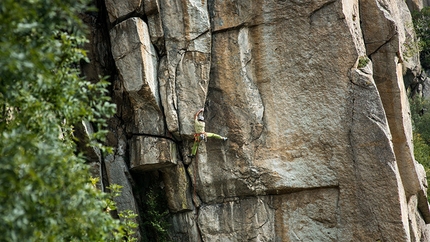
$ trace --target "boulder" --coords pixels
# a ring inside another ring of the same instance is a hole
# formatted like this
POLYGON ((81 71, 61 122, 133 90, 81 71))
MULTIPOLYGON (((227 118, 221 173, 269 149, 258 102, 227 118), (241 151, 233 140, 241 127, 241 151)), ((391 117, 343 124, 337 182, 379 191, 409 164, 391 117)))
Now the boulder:
POLYGON ((147 22, 149 30, 150 36, 151 41, 153 45, 157 47, 160 52, 164 52, 165 51, 164 40, 164 33, 161 20, 160 13, 160 8, 159 1, 157 0, 144 0, 144 8, 145 16, 146 14, 148 20, 147 22))
POLYGON ((108 13, 109 21, 113 22, 121 18, 123 18, 130 14, 134 12, 142 12, 143 4, 142 5, 142 0, 129 0, 125 1, 119 0, 105 0, 106 8, 108 13))
POLYGON ((171 225, 170 236, 173 241, 187 241, 191 242, 202 241, 200 235, 199 229, 196 220, 196 215, 195 211, 190 211, 188 212, 178 213, 172 214, 169 221, 171 225))
MULTIPOLYGON (((126 163, 125 161, 126 149, 126 144, 125 137, 118 137, 118 145, 115 149, 115 153, 107 155, 104 160, 104 164, 105 166, 108 183, 110 185, 116 184, 121 186, 120 195, 113 198, 117 208, 118 213, 123 212, 129 210, 135 214, 139 215, 138 205, 135 199, 133 191, 132 182, 132 178, 126 163)), ((140 231, 138 227, 134 236, 139 240, 141 237, 140 231)), ((141 218, 137 217, 132 219, 133 222, 139 224, 141 218)))
POLYGON ((112 54, 119 72, 119 74, 125 92, 128 96, 130 100, 134 114, 131 121, 133 125, 128 128, 129 132, 134 133, 140 133, 155 135, 163 135, 165 134, 163 113, 159 96, 157 72, 158 59, 156 51, 151 43, 147 25, 142 19, 134 17, 126 20, 117 25, 110 31, 110 35, 112 44, 112 54))
POLYGON ((164 138, 147 136, 133 136, 130 142, 131 151, 130 152, 130 167, 132 171, 141 171, 139 172, 163 168, 175 165, 177 164, 177 150, 176 145, 172 140, 164 138))
POLYGON ((188 138, 192 137, 194 130, 192 117, 200 108, 204 107, 208 90, 210 66, 211 40, 209 17, 207 9, 207 2, 199 0, 188 0, 184 1, 174 0, 159 0, 160 14, 164 35, 167 60, 160 63, 160 69, 163 70, 164 75, 160 81, 167 89, 161 90, 162 102, 166 119, 171 121, 168 125, 169 130, 177 139, 188 138), (176 95, 170 95, 173 91, 176 95), (184 21, 177 21, 179 19, 184 21))
POLYGON ((396 157, 398 167, 407 199, 414 195, 420 194, 418 206, 423 214, 426 221, 430 223, 429 216, 429 206, 424 195, 426 189, 420 180, 419 168, 414 158, 412 139, 412 127, 408 99, 403 78, 403 43, 406 41, 407 33, 404 20, 412 18, 405 18, 405 12, 407 8, 405 3, 400 1, 389 1, 382 5, 379 1, 369 0, 361 4, 361 12, 366 17, 362 22, 364 33, 364 37, 369 56, 372 60, 374 64, 374 79, 382 101, 392 136, 392 143, 396 157), (377 31, 376 22, 387 27, 387 33, 377 31), (375 18, 370 21, 370 14, 375 18))
POLYGON ((176 166, 170 168, 166 168, 161 170, 166 193, 167 200, 168 206, 170 211, 174 213, 188 211, 195 209, 192 202, 192 189, 190 186, 190 182, 187 176, 186 170, 182 162, 178 161, 176 166))

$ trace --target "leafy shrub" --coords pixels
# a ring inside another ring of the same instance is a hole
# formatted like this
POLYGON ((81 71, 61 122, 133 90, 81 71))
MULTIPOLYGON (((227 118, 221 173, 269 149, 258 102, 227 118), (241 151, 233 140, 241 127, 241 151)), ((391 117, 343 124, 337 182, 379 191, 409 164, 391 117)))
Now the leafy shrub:
POLYGON ((412 119, 413 133, 414 155, 416 160, 423 165, 426 171, 428 184, 430 184, 430 101, 418 96, 413 99, 410 99, 411 115, 412 119))
POLYGON ((145 220, 143 224, 147 233, 148 241, 167 242, 169 241, 168 230, 170 226, 169 222, 167 221, 167 217, 169 214, 168 208, 164 206, 165 202, 165 198, 161 190, 151 186, 147 191, 145 195, 145 203, 144 214, 143 219, 145 220))
POLYGON ((89 181, 89 172, 83 156, 77 153, 73 135, 74 124, 86 119, 96 125, 98 131, 92 138, 93 144, 104 135, 105 117, 113 114, 114 106, 108 102, 107 89, 108 82, 90 83, 82 78, 79 69, 79 61, 86 60, 85 51, 79 48, 86 41, 83 26, 76 14, 87 10, 87 2, 70 0, 59 1, 49 0, 24 1, 20 0, 2 0, 0 6, 0 202, 0 232, 2 241, 109 241, 121 239, 119 234, 120 224, 104 211, 106 195, 93 188, 89 181))
MULTIPOLYGON (((120 225, 121 225, 118 231, 116 231, 118 236, 123 237, 126 241, 130 242, 134 242, 138 240, 134 236, 139 225, 135 222, 135 218, 139 215, 130 210, 126 210, 121 212, 117 215, 121 218, 120 225)), ((117 184, 113 184, 106 188, 110 191, 108 197, 104 200, 106 209, 107 213, 114 210, 117 210, 116 203, 114 202, 114 198, 120 196, 121 192, 122 186, 117 184)), ((96 189, 96 186, 98 180, 93 180, 93 185, 96 189)))
POLYGON ((413 128, 416 133, 420 135, 421 138, 425 143, 430 145, 430 102, 429 100, 422 97, 414 97, 416 98, 410 100, 411 112, 412 122, 413 128))
POLYGON ((357 68, 364 68, 369 63, 370 59, 366 56, 361 56, 360 55, 358 64, 357 68))
POLYGON ((416 11, 412 13, 413 22, 414 28, 418 38, 418 44, 420 51, 421 49, 420 55, 420 59, 423 69, 430 69, 430 7, 425 7, 420 11, 416 11))

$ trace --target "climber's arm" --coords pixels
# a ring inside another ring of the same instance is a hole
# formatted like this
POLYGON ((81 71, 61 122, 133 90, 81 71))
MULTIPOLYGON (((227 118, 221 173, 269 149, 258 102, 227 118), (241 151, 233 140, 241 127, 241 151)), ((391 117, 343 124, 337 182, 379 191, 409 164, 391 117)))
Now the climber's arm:
POLYGON ((202 108, 195 114, 194 119, 195 120, 197 120, 200 113, 204 111, 204 108, 202 108))

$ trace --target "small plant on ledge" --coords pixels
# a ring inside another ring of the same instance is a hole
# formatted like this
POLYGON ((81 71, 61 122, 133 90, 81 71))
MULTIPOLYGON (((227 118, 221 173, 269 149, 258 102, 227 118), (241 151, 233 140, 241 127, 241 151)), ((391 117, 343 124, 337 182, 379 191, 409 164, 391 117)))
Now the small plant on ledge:
POLYGON ((358 69, 363 68, 368 65, 368 64, 370 61, 370 59, 366 56, 360 56, 358 61, 358 65, 357 67, 358 69))

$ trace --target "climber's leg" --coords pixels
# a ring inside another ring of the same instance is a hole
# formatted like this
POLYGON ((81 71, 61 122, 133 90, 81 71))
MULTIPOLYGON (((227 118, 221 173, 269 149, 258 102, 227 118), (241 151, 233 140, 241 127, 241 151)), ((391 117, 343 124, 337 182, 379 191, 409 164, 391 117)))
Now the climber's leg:
POLYGON ((196 154, 199 146, 200 140, 197 140, 197 138, 194 142, 191 153, 191 157, 194 157, 196 154))
POLYGON ((221 139, 225 141, 226 139, 227 141, 227 137, 224 137, 217 134, 213 133, 206 132, 206 136, 209 138, 221 139))

